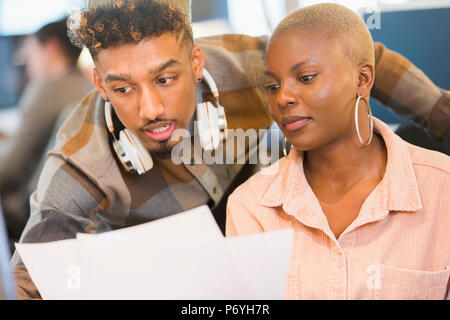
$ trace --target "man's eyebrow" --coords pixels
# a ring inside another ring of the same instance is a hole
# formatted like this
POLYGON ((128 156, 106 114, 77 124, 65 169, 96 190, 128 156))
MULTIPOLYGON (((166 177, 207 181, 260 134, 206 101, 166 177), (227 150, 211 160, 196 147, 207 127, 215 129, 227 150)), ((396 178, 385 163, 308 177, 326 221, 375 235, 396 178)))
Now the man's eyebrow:
POLYGON ((172 59, 168 61, 153 69, 149 71, 152 74, 161 72, 170 67, 174 65, 181 65, 181 63, 179 61, 172 59))
POLYGON ((292 67, 291 67, 290 71, 291 73, 294 72, 302 66, 306 64, 318 64, 318 61, 314 60, 305 60, 303 61, 302 61, 296 64, 292 67))
MULTIPOLYGON (((174 59, 172 59, 151 70, 148 72, 152 74, 161 72, 170 67, 174 65, 181 65, 181 63, 174 59)), ((131 78, 131 76, 126 74, 122 74, 116 75, 112 74, 108 74, 105 79, 105 82, 122 81, 129 81, 131 78)))
POLYGON ((131 77, 128 75, 122 74, 118 75, 108 74, 105 79, 105 82, 122 81, 129 81, 131 77))

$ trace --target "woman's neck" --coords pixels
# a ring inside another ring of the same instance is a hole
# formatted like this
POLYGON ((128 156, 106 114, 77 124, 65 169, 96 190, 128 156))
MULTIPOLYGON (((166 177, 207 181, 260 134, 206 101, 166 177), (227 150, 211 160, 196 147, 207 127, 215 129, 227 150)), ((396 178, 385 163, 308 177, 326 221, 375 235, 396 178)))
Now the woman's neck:
POLYGON ((362 179, 376 175, 380 175, 380 179, 384 174, 387 159, 385 143, 378 135, 374 134, 373 139, 370 145, 365 147, 348 141, 343 141, 325 146, 323 148, 305 152, 304 169, 305 175, 313 190, 318 189, 334 189, 339 193, 343 193, 357 183, 362 179))

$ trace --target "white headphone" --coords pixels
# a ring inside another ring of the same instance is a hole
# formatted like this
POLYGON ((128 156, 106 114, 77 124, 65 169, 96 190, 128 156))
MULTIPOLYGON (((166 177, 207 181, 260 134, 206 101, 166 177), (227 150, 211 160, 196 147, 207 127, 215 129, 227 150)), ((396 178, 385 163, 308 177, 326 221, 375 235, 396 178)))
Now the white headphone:
MULTIPOLYGON (((197 104, 196 112, 197 118, 197 125, 201 143, 203 149, 208 151, 215 150, 226 137, 227 122, 224 109, 219 102, 219 91, 210 73, 205 68, 203 71, 203 79, 209 87, 215 99, 216 107, 209 101, 197 104)), ((105 101, 105 118, 108 131, 113 135, 113 148, 125 170, 129 172, 136 172, 140 175, 149 171, 153 166, 153 161, 150 154, 139 140, 139 138, 126 128, 120 131, 118 140, 116 137, 112 117, 112 107, 110 101, 105 101)))
POLYGON ((197 118, 197 125, 201 143, 203 149, 207 151, 216 150, 221 142, 226 139, 227 122, 224 107, 220 105, 219 98, 219 92, 214 80, 210 73, 205 68, 203 71, 203 79, 208 85, 214 97, 216 106, 215 106, 209 101, 197 104, 196 112, 197 118))

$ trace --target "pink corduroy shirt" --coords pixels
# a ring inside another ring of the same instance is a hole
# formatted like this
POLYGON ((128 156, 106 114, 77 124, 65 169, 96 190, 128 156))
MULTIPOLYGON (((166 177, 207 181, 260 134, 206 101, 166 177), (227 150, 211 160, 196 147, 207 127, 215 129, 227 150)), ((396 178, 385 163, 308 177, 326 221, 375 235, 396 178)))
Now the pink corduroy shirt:
POLYGON ((228 199, 226 236, 235 236, 290 228, 294 229, 294 240, 284 298, 289 299, 449 299, 450 251, 450 157, 440 153, 423 149, 409 144, 393 133, 389 127, 379 120, 374 119, 375 131, 381 135, 387 147, 387 166, 382 180, 365 200, 357 217, 337 239, 330 228, 319 202, 306 180, 303 169, 303 154, 292 148, 289 155, 252 177, 235 191, 228 199))

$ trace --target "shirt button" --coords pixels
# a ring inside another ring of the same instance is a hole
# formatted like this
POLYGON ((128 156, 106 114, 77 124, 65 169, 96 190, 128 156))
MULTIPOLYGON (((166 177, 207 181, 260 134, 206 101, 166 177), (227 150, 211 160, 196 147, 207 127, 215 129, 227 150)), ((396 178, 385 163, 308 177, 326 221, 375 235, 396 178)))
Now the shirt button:
POLYGON ((343 261, 340 260, 340 262, 339 260, 337 264, 338 268, 342 268, 343 266, 343 261))

